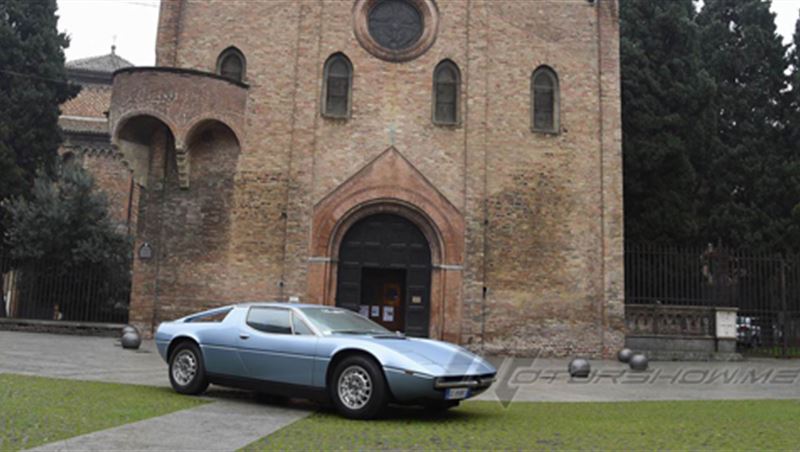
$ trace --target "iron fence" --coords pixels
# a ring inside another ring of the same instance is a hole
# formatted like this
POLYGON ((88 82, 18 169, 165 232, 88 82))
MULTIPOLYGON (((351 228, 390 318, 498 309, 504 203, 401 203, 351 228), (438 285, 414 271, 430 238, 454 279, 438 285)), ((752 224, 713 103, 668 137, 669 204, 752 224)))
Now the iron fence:
POLYGON ((4 314, 8 317, 23 319, 56 320, 109 323, 127 323, 130 292, 130 271, 126 268, 110 268, 98 265, 87 265, 74 268, 69 268, 54 262, 45 261, 19 266, 15 266, 7 259, 0 255, 0 286, 3 303, 0 307, 0 316, 4 314))
POLYGON ((710 246, 705 248, 669 247, 646 245, 625 245, 625 283, 626 305, 660 304, 676 306, 723 307, 738 307, 737 330, 737 342, 740 352, 784 357, 800 356, 800 257, 748 252, 710 246))

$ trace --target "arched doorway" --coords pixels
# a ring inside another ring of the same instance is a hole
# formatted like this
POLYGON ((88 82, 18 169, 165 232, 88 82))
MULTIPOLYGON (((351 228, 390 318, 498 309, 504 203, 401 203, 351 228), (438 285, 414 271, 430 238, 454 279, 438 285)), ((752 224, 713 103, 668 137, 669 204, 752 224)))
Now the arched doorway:
POLYGON ((374 321, 392 330, 404 331, 408 336, 427 337, 429 332, 431 280, 432 263, 430 246, 423 233, 414 223, 399 215, 380 213, 361 219, 349 228, 342 239, 338 255, 336 305, 365 314, 374 321))

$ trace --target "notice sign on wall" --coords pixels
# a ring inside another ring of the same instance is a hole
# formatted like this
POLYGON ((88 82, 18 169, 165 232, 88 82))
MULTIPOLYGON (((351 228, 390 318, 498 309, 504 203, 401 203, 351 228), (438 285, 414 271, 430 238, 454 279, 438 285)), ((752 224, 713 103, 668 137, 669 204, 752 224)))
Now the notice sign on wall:
POLYGON ((359 313, 361 316, 368 317, 369 315, 369 308, 371 308, 367 305, 360 305, 359 309, 359 313))
POLYGON ((719 339, 736 339, 736 328, 737 308, 716 308, 716 337, 719 339))
POLYGON ((371 306, 370 316, 373 317, 380 317, 380 306, 374 305, 376 306, 371 306))
POLYGON ((394 320, 394 307, 388 306, 384 306, 383 310, 383 314, 382 321, 385 322, 393 322, 394 320))

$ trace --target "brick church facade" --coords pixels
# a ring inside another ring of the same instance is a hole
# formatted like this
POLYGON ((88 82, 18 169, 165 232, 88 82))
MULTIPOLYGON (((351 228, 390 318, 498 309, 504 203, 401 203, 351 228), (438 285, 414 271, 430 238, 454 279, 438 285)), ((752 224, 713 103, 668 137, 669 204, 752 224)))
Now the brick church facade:
POLYGON ((119 69, 114 75, 109 124, 112 143, 130 167, 139 193, 130 321, 150 332, 157 323, 210 307, 245 300, 281 300, 337 305, 357 310, 394 330, 451 341, 492 353, 601 356, 610 354, 623 344, 623 246, 619 52, 619 29, 616 0, 534 1, 466 0, 312 0, 306 1, 162 0, 157 39, 157 67, 119 69))

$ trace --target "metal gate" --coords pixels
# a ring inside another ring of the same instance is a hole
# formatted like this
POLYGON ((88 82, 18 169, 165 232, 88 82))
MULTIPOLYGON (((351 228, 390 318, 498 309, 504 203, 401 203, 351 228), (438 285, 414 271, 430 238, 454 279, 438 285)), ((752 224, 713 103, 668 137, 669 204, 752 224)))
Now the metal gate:
POLYGON ((10 261, 0 256, 0 291, 2 303, 0 307, 0 316, 22 319, 51 320, 109 323, 127 323, 131 281, 129 268, 112 269, 88 266, 76 268, 65 268, 57 263, 43 262, 17 267, 12 266, 10 261))
POLYGON ((800 357, 800 258, 763 253, 750 253, 718 247, 685 248, 638 245, 626 245, 625 260, 625 281, 626 305, 657 304, 679 306, 738 307, 737 328, 737 348, 741 353, 780 357, 800 357))

